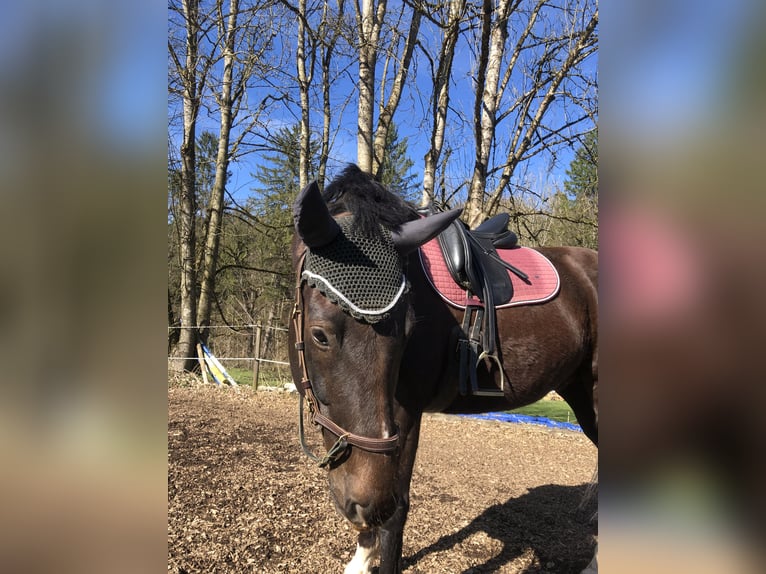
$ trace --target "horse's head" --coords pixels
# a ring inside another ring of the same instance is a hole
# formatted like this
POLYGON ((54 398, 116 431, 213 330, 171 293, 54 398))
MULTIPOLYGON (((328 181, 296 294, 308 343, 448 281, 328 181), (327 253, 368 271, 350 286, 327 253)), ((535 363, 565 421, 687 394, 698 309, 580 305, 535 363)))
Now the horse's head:
POLYGON ((358 224, 359 213, 345 213, 333 218, 316 184, 311 184, 299 194, 294 209, 296 236, 294 243, 294 261, 298 279, 296 317, 292 326, 291 365, 295 381, 314 412, 314 420, 322 426, 323 440, 328 453, 323 462, 328 467, 331 494, 340 512, 361 530, 376 526, 391 518, 397 503, 398 429, 394 419, 394 395, 402 357, 413 320, 405 274, 404 256, 438 234, 459 215, 459 210, 404 222, 393 230, 377 224, 376 234, 365 233, 358 224))

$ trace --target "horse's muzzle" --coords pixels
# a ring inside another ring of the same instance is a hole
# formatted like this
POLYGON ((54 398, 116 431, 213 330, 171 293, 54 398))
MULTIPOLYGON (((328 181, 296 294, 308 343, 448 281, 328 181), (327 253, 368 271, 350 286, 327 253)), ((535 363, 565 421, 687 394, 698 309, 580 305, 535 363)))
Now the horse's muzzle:
POLYGON ((396 509, 396 497, 392 494, 382 497, 376 496, 368 500, 359 500, 352 498, 342 498, 331 488, 332 497, 339 511, 357 530, 362 531, 381 526, 390 519, 396 509))

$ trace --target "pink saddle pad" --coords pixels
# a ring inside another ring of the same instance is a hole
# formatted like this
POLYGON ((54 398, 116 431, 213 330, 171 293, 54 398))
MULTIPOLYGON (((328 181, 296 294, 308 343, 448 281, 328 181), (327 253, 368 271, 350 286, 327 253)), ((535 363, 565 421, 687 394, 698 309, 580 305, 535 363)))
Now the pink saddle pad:
MULTIPOLYGON (((496 252, 504 260, 528 275, 528 284, 509 270, 509 274, 513 287, 513 295, 510 302, 496 306, 499 308, 544 302, 557 295, 560 285, 559 274, 551 262, 539 252, 524 246, 511 249, 500 249, 496 252)), ((434 289, 448 304, 464 310, 466 304, 481 305, 480 301, 466 292, 451 277, 437 239, 433 239, 421 247, 419 251, 424 271, 434 289)))

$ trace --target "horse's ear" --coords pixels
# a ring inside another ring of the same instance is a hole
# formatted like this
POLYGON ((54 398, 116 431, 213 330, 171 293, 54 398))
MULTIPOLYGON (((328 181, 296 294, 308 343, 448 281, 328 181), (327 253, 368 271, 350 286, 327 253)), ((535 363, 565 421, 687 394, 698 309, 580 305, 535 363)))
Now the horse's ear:
POLYGON ((293 210, 294 223, 296 231, 308 248, 317 248, 328 244, 340 233, 340 227, 330 214, 315 180, 304 188, 298 195, 294 203, 293 210))
POLYGON ((406 255, 432 239, 438 235, 462 214, 462 208, 458 208, 447 212, 443 212, 432 215, 403 224, 398 232, 392 232, 392 238, 397 251, 402 255, 406 255))

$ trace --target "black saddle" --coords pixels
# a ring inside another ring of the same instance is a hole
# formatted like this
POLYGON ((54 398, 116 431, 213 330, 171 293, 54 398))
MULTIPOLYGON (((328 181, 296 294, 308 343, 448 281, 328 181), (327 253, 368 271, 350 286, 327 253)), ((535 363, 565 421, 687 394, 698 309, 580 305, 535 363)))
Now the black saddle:
POLYGON ((504 263, 497 255, 496 248, 513 248, 517 242, 517 235, 508 229, 509 215, 503 212, 489 219, 473 230, 469 230, 459 219, 452 223, 438 238, 448 270, 455 281, 485 303, 497 305, 506 303, 513 297, 512 285, 504 263))
POLYGON ((459 369, 459 384, 461 394, 498 394, 497 389, 483 391, 478 388, 476 369, 478 361, 482 358, 491 358, 499 365, 497 354, 496 306, 509 302, 513 295, 513 287, 508 271, 512 272, 527 282, 528 277, 525 273, 502 260, 497 253, 497 249, 508 249, 517 246, 517 235, 508 228, 510 217, 507 213, 501 213, 487 220, 471 231, 458 219, 437 237, 448 269, 453 279, 467 291, 481 301, 481 306, 467 305, 458 341, 459 369), (470 379, 471 391, 467 384, 470 379))

